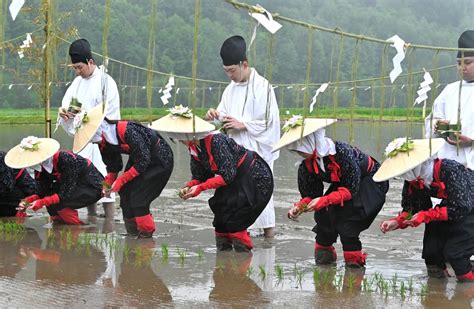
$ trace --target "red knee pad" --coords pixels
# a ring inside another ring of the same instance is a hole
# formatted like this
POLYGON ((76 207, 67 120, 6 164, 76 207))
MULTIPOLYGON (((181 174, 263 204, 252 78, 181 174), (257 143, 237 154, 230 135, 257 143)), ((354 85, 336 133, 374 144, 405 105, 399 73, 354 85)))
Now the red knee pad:
POLYGON ((319 251, 330 251, 332 254, 335 262, 337 259, 337 255, 335 247, 331 245, 332 246, 325 246, 321 245, 316 242, 314 247, 315 253, 319 251))
POLYGON ((147 214, 147 215, 139 217, 135 217, 136 222, 137 224, 137 228, 139 232, 153 233, 155 230, 155 223, 151 214, 147 214))
POLYGON ((75 225, 80 225, 85 224, 79 218, 77 210, 69 208, 65 208, 58 211, 59 218, 60 217, 66 224, 75 225))
POLYGON ((253 248, 253 244, 248 232, 246 231, 248 230, 242 230, 242 231, 231 233, 227 233, 228 237, 232 239, 236 239, 238 240, 245 245, 248 249, 252 249, 253 248))
POLYGON ((367 253, 360 251, 344 251, 344 258, 347 265, 352 266, 365 266, 366 261, 366 257, 369 255, 367 253))
POLYGON ((463 282, 474 282, 474 272, 472 271, 471 271, 464 275, 458 276, 457 277, 458 281, 463 282))

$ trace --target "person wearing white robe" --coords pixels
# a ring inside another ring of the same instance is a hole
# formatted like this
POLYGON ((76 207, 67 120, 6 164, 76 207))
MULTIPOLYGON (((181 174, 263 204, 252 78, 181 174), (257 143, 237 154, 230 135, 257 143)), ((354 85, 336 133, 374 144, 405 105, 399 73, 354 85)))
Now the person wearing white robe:
MULTIPOLYGON (((217 119, 223 122, 223 127, 227 132, 228 136, 232 138, 240 145, 250 150, 256 151, 269 165, 273 172, 273 163, 279 156, 279 152, 271 152, 273 145, 277 143, 280 137, 280 122, 279 111, 274 91, 270 83, 254 69, 250 67, 245 54, 246 47, 244 39, 239 36, 234 36, 227 39, 222 45, 221 52, 225 71, 231 81, 224 91, 220 103, 216 109, 210 109, 206 115, 208 119, 217 119)), ((272 197, 263 212, 249 229, 264 229, 264 237, 273 237, 275 224, 275 211, 272 197)))
MULTIPOLYGON (((456 124, 460 119, 461 131, 457 138, 446 138, 447 142, 443 148, 439 151, 438 156, 441 159, 445 158, 455 160, 474 171, 474 150, 473 146, 474 134, 474 51, 467 51, 462 53, 459 51, 457 56, 458 68, 462 80, 447 85, 433 103, 433 125, 431 125, 431 114, 426 119, 426 138, 438 133, 437 129, 437 125, 441 123, 449 124, 456 124)), ((458 48, 474 48, 474 30, 467 30, 459 37, 458 44, 458 48)))
MULTIPOLYGON (((74 136, 75 132, 73 121, 74 115, 63 111, 68 109, 73 98, 77 99, 82 105, 82 109, 87 111, 101 103, 105 97, 107 104, 107 109, 105 115, 109 120, 120 120, 120 102, 118 89, 116 83, 111 76, 104 72, 104 67, 99 68, 92 57, 89 43, 84 39, 79 39, 71 44, 69 52, 71 57, 72 67, 75 71, 77 75, 67 90, 62 100, 61 108, 59 113, 60 119, 60 124, 69 135, 74 136)), ((107 174, 105 164, 104 164, 97 144, 90 143, 82 150, 78 154, 90 160, 104 176, 107 174)), ((115 194, 110 197, 105 197, 100 200, 103 205, 106 217, 114 216, 115 202, 115 194)), ((96 205, 91 205, 88 209, 90 215, 95 215, 96 205)))

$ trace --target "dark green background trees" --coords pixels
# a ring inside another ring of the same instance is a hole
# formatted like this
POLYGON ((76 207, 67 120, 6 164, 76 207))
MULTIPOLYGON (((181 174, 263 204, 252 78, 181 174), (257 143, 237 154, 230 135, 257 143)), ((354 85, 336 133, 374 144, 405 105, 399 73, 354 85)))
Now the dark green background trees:
MULTIPOLYGON (((258 3, 274 13, 321 26, 385 40, 396 33, 409 43, 437 46, 456 47, 459 34, 466 29, 474 29, 474 7, 471 0, 331 0, 259 0, 258 3)), ((191 67, 194 21, 194 0, 158 1, 158 11, 154 70, 191 77, 191 67)), ((219 51, 222 41, 230 35, 239 34, 249 40, 255 21, 250 18, 245 10, 239 10, 222 0, 203 0, 200 23, 198 73, 198 78, 227 82, 226 77, 221 68, 219 51)), ((283 22, 283 27, 274 37, 274 53, 271 58, 268 52, 271 36, 260 26, 254 48, 249 54, 250 61, 263 74, 270 62, 272 66, 272 80, 274 84, 304 84, 306 75, 308 30, 303 27, 283 22)), ((112 0, 110 28, 108 38, 108 51, 111 58, 146 68, 147 64, 150 0, 112 0)), ((40 66, 40 54, 30 54, 26 59, 19 59, 14 48, 20 46, 23 38, 3 48, 3 59, 0 74, 0 107, 34 107, 40 104, 36 95, 26 89, 28 84, 38 83, 38 76, 32 73, 32 68, 40 66), (23 84, 9 88, 9 84, 23 84)), ((76 28, 79 36, 87 38, 96 52, 101 52, 104 9, 105 1, 87 0, 79 1, 55 0, 56 21, 61 36, 70 41, 76 38, 70 30, 76 28)), ((345 38, 341 46, 339 35, 315 30, 312 50, 311 83, 320 83, 335 80, 337 60, 342 47, 339 81, 350 81, 354 75, 352 68, 356 39, 345 38)), ((117 80, 124 106, 144 106, 146 101, 142 87, 146 84, 146 72, 111 62, 108 72, 117 80)), ((1 22, 4 40, 18 36, 42 26, 38 8, 40 0, 29 1, 14 23, 6 12, 7 0, 0 0, 4 8, 1 22)), ((381 77, 381 67, 384 45, 362 40, 360 44, 359 64, 355 73, 358 79, 381 77)), ((398 89, 386 88, 383 100, 394 105, 405 106, 412 98, 422 75, 420 75, 409 79, 405 77, 396 81, 398 89)), ((65 83, 73 78, 73 72, 64 67, 68 60, 66 42, 58 45, 56 61, 57 74, 53 86, 53 104, 59 105, 59 99, 66 89, 65 83)), ((404 63, 405 72, 433 68, 434 50, 416 50, 404 63)), ((199 82, 197 95, 199 104, 206 106, 216 105, 223 86, 213 83, 199 82)), ((275 90, 278 96, 284 95, 284 106, 302 106, 303 95, 299 86, 284 90, 275 90)), ((347 106, 351 100, 350 84, 339 86, 337 100, 339 106, 347 106)), ((437 58, 440 67, 455 64, 455 52, 440 52, 437 58)), ((456 72, 453 68, 440 71, 438 82, 442 84, 457 79, 456 72)), ((153 77, 156 90, 153 103, 158 106, 158 89, 166 84, 167 77, 157 74, 153 77)), ((369 91, 358 90, 357 97, 358 106, 370 106, 371 95, 369 91)), ((182 87, 178 101, 185 104, 190 93, 185 90, 190 82, 179 79, 177 87, 182 87)), ((390 48, 386 56, 388 61, 386 75, 390 70, 394 49, 390 48)), ((334 105, 332 95, 325 95, 321 100, 321 104, 334 105)), ((360 83, 361 90, 371 85, 381 88, 382 84, 360 83)), ((376 106, 381 105, 381 95, 379 91, 376 95, 376 106)), ((39 50, 41 37, 33 35, 39 50)), ((384 81, 389 88, 390 82, 384 81)))

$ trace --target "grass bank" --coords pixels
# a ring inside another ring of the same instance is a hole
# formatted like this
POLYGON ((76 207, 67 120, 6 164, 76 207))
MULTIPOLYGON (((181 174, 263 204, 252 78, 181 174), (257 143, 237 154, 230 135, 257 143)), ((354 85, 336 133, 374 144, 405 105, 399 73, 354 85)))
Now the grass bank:
MULTIPOLYGON (((423 120, 421 108, 412 109, 400 108, 393 108, 384 110, 361 107, 352 110, 349 108, 339 107, 337 108, 320 108, 313 111, 308 117, 334 118, 341 120, 346 120, 351 119, 356 120, 379 121, 377 120, 390 121, 405 121, 418 122, 423 120)), ((40 109, 14 109, 9 108, 5 109, 0 109, 0 124, 41 124, 45 122, 44 110, 40 109)), ((121 111, 123 119, 145 122, 153 121, 167 114, 167 109, 163 108, 122 108, 121 111)), ((286 119, 295 114, 303 114, 303 108, 294 108, 286 109, 280 110, 281 115, 281 119, 286 119)), ((201 117, 205 115, 207 109, 198 108, 195 113, 201 117)), ((52 109, 51 114, 52 123, 56 123, 56 109, 52 109)))

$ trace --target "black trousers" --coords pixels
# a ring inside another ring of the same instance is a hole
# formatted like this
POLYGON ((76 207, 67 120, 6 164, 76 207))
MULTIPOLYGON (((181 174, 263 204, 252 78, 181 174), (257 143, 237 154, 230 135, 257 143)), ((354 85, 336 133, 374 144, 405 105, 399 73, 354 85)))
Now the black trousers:
POLYGON ((422 257, 425 261, 425 265, 437 265, 443 269, 447 261, 449 262, 457 275, 463 275, 469 272, 472 268, 470 258, 474 253, 474 209, 471 212, 460 220, 450 221, 437 221, 426 224, 424 233, 422 257))

